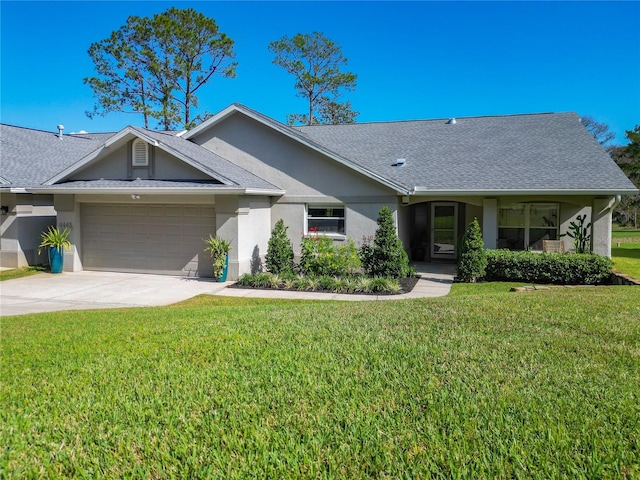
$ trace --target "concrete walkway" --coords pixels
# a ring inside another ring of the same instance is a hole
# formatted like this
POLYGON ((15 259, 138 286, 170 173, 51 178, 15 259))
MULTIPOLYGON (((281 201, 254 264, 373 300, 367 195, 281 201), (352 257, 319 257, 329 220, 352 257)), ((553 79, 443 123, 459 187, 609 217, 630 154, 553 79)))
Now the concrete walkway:
POLYGON ((227 288, 235 282, 219 283, 211 279, 192 278, 155 275, 88 271, 57 274, 43 273, 17 279, 0 282, 0 316, 18 315, 53 311, 158 306, 169 305, 203 294, 238 297, 316 300, 372 301, 379 300, 395 300, 444 296, 450 291, 455 269, 454 265, 421 263, 412 265, 421 276, 411 293, 397 295, 358 295, 321 293, 297 291, 268 290, 227 288))

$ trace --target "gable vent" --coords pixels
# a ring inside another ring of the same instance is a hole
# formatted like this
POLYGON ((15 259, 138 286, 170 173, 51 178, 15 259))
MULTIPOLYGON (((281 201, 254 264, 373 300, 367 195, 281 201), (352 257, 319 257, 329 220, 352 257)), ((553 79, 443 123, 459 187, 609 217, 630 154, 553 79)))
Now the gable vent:
POLYGON ((146 142, 140 139, 136 139, 133 143, 132 148, 132 166, 137 167, 144 167, 148 166, 149 162, 148 157, 148 146, 146 142))

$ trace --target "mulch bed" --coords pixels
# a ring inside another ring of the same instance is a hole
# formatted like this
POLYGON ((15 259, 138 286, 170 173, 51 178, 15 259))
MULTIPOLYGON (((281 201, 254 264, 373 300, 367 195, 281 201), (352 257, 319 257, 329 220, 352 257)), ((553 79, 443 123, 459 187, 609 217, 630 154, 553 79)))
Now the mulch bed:
POLYGON ((236 283, 229 285, 228 288, 248 289, 269 290, 296 291, 301 291, 317 293, 329 293, 333 294, 338 293, 342 294, 365 295, 377 296, 405 294, 411 292, 419 280, 419 277, 409 277, 405 278, 399 279, 399 283, 402 289, 402 293, 380 292, 373 292, 369 293, 361 292, 334 292, 330 290, 301 290, 289 288, 254 287, 248 286, 243 286, 236 283))

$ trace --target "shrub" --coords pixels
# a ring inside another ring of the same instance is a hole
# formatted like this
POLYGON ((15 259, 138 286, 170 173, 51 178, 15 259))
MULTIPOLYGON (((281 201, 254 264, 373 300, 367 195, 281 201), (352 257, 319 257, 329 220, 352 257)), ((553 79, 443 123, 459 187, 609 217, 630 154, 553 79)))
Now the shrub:
POLYGON ((239 277, 238 284, 242 286, 247 286, 252 287, 253 285, 253 275, 248 273, 246 273, 239 277))
POLYGON ((383 277, 402 278, 407 277, 410 273, 410 269, 408 263, 408 256, 404 249, 401 241, 397 236, 391 210, 386 205, 379 211, 379 215, 377 220, 378 228, 373 239, 367 238, 363 239, 363 244, 360 250, 361 261, 367 275, 377 277, 383 277))
POLYGON ((324 290, 332 290, 335 281, 333 277, 327 276, 322 276, 317 279, 318 283, 319 289, 324 290))
POLYGON ((487 265, 487 261, 482 234, 476 217, 469 225, 463 237, 457 262, 457 279, 460 281, 473 283, 479 278, 484 277, 487 265))
POLYGON ((307 238, 303 238, 301 245, 301 256, 299 266, 300 271, 306 275, 329 276, 341 276, 353 274, 360 266, 360 259, 353 240, 349 239, 342 246, 335 245, 331 238, 324 236, 315 236, 307 238))
POLYGON ((300 291, 312 290, 311 286, 310 277, 303 276, 299 276, 296 280, 294 284, 294 288, 300 291))
POLYGON ((266 259, 266 269, 270 272, 276 274, 281 274, 292 273, 294 270, 294 254, 292 245, 287 235, 287 227, 282 219, 279 219, 272 231, 268 244, 266 259))
POLYGON ((260 288, 278 288, 279 284, 279 278, 271 273, 260 273, 253 275, 253 287, 260 288))
POLYGON ((391 279, 379 277, 375 277, 371 282, 369 286, 369 293, 376 293, 383 292, 388 290, 388 286, 392 283, 391 279))
POLYGON ((535 283, 573 284, 595 284, 606 283, 610 276, 612 268, 612 262, 609 258, 593 254, 564 254, 558 253, 544 254, 520 251, 500 250, 488 250, 486 276, 487 280, 506 281, 521 281, 535 283))
POLYGON ((349 286, 347 284, 347 280, 343 278, 335 278, 334 281, 331 291, 335 293, 341 293, 346 292, 349 286))

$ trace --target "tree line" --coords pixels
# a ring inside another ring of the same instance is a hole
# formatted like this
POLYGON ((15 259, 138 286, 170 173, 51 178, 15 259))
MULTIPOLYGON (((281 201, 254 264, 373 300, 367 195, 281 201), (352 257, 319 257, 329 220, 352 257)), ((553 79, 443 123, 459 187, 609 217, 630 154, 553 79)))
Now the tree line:
MULTIPOLYGON (((145 128, 150 128, 150 120, 156 120, 163 130, 190 129, 212 115, 208 112, 194 114, 199 107, 198 92, 215 76, 235 78, 237 65, 233 40, 220 30, 216 22, 191 8, 183 9, 172 7, 164 12, 148 17, 129 16, 125 24, 105 39, 91 44, 88 52, 94 64, 96 75, 83 79, 92 89, 97 102, 92 110, 86 113, 90 117, 116 112, 142 115, 145 128)), ((357 75, 345 70, 348 61, 337 44, 318 31, 311 34, 297 34, 292 37, 285 36, 268 44, 268 49, 274 56, 272 61, 294 77, 296 94, 307 101, 307 111, 287 114, 288 124, 331 124, 354 123, 358 114, 344 95, 356 89, 357 75)), ((615 135, 607 125, 587 115, 580 119, 587 130, 609 154, 636 186, 640 187, 640 125, 626 132, 627 146, 612 145, 615 135)), ((613 214, 617 223, 639 225, 640 195, 624 197, 613 214)))
MULTIPOLYGON (((216 22, 191 8, 183 9, 172 7, 162 13, 149 17, 129 16, 125 24, 105 39, 91 44, 88 52, 94 64, 96 75, 83 79, 92 89, 97 102, 92 110, 86 113, 90 118, 116 112, 142 115, 145 128, 149 128, 151 120, 156 120, 163 130, 191 129, 211 115, 208 111, 197 115, 193 111, 199 107, 198 92, 215 76, 235 78, 237 65, 233 40, 220 30, 216 22)), ((344 92, 355 90, 357 75, 344 70, 348 61, 339 46, 319 32, 308 34, 298 34, 292 37, 285 36, 267 46, 274 55, 273 62, 295 77, 296 94, 308 102, 307 112, 288 114, 287 121, 291 124, 354 123, 358 112, 354 111, 350 101, 343 101, 344 92)))
MULTIPOLYGON (((600 122, 590 116, 583 116, 580 121, 586 129, 594 138, 608 153, 629 179, 640 189, 640 125, 636 125, 633 130, 626 130, 624 134, 629 144, 622 146, 613 144, 615 135, 606 123, 600 122)), ((640 193, 632 196, 624 196, 614 211, 613 216, 614 221, 623 226, 640 227, 640 193)))

